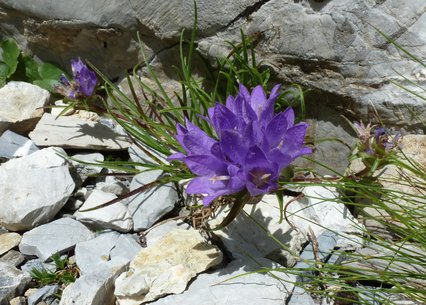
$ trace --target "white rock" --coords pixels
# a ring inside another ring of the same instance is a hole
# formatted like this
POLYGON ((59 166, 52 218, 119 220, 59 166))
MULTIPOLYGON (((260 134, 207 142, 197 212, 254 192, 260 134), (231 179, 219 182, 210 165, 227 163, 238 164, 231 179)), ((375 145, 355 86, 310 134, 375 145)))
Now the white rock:
POLYGON ((73 117, 62 116, 55 119, 53 115, 46 113, 38 123, 36 127, 29 135, 36 145, 41 146, 58 146, 66 148, 76 148, 102 150, 116 150, 125 149, 130 146, 129 140, 125 137, 118 134, 106 126, 100 123, 73 117))
MULTIPOLYGON (((144 151, 136 145, 132 144, 129 148, 128 150, 130 158, 130 161, 135 162, 151 164, 155 164, 158 165, 158 162, 150 156, 144 151)), ((148 147, 144 147, 145 150, 160 161, 167 165, 170 164, 166 159, 166 157, 158 152, 148 147)), ((147 168, 140 166, 136 166, 137 169, 141 170, 145 170, 147 168)))
POLYGON ((193 230, 175 230, 171 232, 158 241, 153 245, 140 252, 130 264, 129 271, 120 275, 116 281, 115 295, 117 296, 117 303, 121 305, 134 305, 152 301, 162 296, 173 293, 180 293, 184 291, 189 281, 199 273, 209 268, 218 264, 222 261, 222 253, 215 247, 205 242, 198 231, 193 230))
POLYGON ((192 227, 186 223, 181 221, 170 220, 162 224, 157 226, 157 225, 151 229, 149 231, 146 235, 146 242, 148 247, 154 244, 159 240, 170 232, 175 230, 178 229, 184 230, 188 230, 192 229, 192 227))
POLYGON ((94 234, 79 222, 70 218, 61 218, 50 223, 42 225, 27 232, 23 235, 19 248, 22 253, 28 255, 35 255, 44 261, 48 260, 52 255, 58 252, 62 253, 73 248, 77 243, 94 238, 94 234))
POLYGON ((84 164, 87 163, 96 163, 104 161, 104 156, 100 153, 88 153, 84 154, 76 154, 71 157, 75 160, 70 160, 72 165, 76 170, 82 182, 83 182, 91 175, 99 174, 102 170, 104 168, 100 165, 84 164))
POLYGON ((8 159, 25 156, 30 154, 38 150, 37 146, 33 142, 27 138, 8 130, 6 130, 0 137, 0 156, 8 159))
MULTIPOLYGON (((158 187, 154 187, 137 195, 130 197, 124 201, 128 208, 133 218, 134 224, 134 230, 137 231, 147 229, 159 219, 174 208, 178 196, 176 191, 171 183, 169 183, 158 187)), ((138 174, 133 179, 130 186, 130 190, 132 191, 140 187, 156 180, 161 175, 161 171, 156 170, 138 174)))
POLYGON ((122 232, 129 232, 133 227, 133 222, 132 217, 127 208, 121 201, 104 207, 90 211, 83 211, 100 205, 116 198, 117 198, 114 194, 106 193, 99 190, 95 189, 77 212, 74 214, 78 220, 95 228, 100 229, 113 229, 122 232))
POLYGON ((24 82, 17 82, 13 81, 6 84, 4 87, 0 88, 0 134, 11 126, 15 130, 19 129, 20 131, 25 132, 32 130, 32 129, 40 118, 44 111, 43 108, 48 102, 50 98, 50 95, 48 91, 37 86, 24 82))
MULTIPOLYGON (((282 279, 275 278, 269 274, 255 272, 247 274, 249 272, 259 270, 262 266, 268 268, 277 268, 278 265, 264 259, 256 259, 257 263, 237 260, 232 262, 223 269, 217 270, 213 272, 200 274, 189 286, 187 290, 181 294, 177 295, 170 295, 153 302, 152 305, 172 305, 176 304, 195 305, 278 305, 286 304, 286 300, 294 285, 292 284, 295 280, 295 276, 281 272, 273 272, 274 275, 282 279), (237 276, 240 277, 232 279, 237 276)), ((306 305, 302 303, 298 305, 306 305)))
POLYGON ((28 305, 36 305, 40 304, 41 301, 44 301, 48 299, 53 299, 59 288, 59 285, 55 284, 56 285, 50 285, 44 286, 40 288, 34 293, 30 296, 28 298, 28 305))
MULTIPOLYGON (((92 112, 84 110, 75 110, 71 109, 60 115, 63 116, 71 116, 75 118, 79 118, 81 119, 95 121, 99 121, 100 118, 99 115, 94 112, 92 112)), ((50 113, 54 116, 56 117, 63 112, 64 108, 68 106, 62 101, 64 100, 59 100, 54 103, 56 107, 52 107, 51 111, 50 113)))
MULTIPOLYGON (((280 211, 276 195, 265 195, 260 203, 253 205, 246 205, 240 215, 226 227, 213 233, 220 237, 228 251, 235 257, 246 258, 248 254, 258 257, 266 257, 278 261, 284 265, 291 266, 296 262, 295 258, 301 250, 302 246, 307 240, 306 234, 310 226, 317 236, 326 229, 337 231, 341 234, 356 232, 360 233, 360 225, 350 214, 343 204, 335 203, 337 193, 322 187, 307 187, 303 189, 305 197, 288 205, 287 215, 289 220, 294 226, 296 230, 284 220, 279 224, 280 211), (273 234, 274 238, 286 246, 283 247, 268 235, 273 234)), ((223 219, 230 210, 228 205, 219 210, 215 218, 210 221, 211 228, 215 228, 223 219)), ((347 243, 360 244, 362 239, 351 236, 347 243)), ((284 197, 285 204, 294 197, 284 197)), ((342 248, 345 239, 340 239, 342 248)))
POLYGON ((111 269, 116 268, 118 262, 122 262, 123 266, 129 264, 142 248, 130 235, 126 234, 126 235, 115 232, 105 232, 93 239, 87 241, 81 242, 76 245, 75 251, 76 263, 83 275, 99 272, 102 269, 111 269))
POLYGON ((3 262, 0 262, 0 304, 9 304, 9 300, 13 299, 16 295, 23 295, 27 285, 31 282, 31 277, 27 274, 19 270, 13 266, 3 262))
POLYGON ((299 229, 306 234, 310 226, 317 237, 326 230, 328 230, 339 233, 339 235, 346 238, 340 238, 338 246, 343 249, 345 246, 352 247, 358 247, 363 245, 363 239, 356 236, 361 236, 364 228, 352 215, 345 205, 339 201, 339 193, 333 188, 316 186, 306 187, 302 190, 304 197, 297 202, 291 203, 288 210, 289 220, 299 229))
MULTIPOLYGON (((115 195, 120 196, 128 192, 128 181, 123 182, 123 181, 118 178, 114 176, 106 176, 104 181, 103 181, 96 183, 96 189, 103 191, 103 192, 115 194, 115 195)), ((113 171, 109 170, 108 169, 108 173, 114 173, 113 171)))
POLYGON ((0 167, 0 184, 2 187, 0 194, 0 225, 12 231, 25 230, 46 222, 52 219, 63 206, 74 190, 75 184, 71 176, 65 159, 57 154, 67 155, 62 149, 56 148, 47 148, 24 157, 10 160, 4 163, 0 167))
POLYGON ((76 281, 65 288, 62 294, 60 305, 115 305, 115 298, 113 293, 114 289, 114 281, 119 274, 125 270, 124 266, 119 265, 119 266, 111 270, 102 270, 99 272, 81 276, 76 281))
POLYGON ((133 260, 138 253, 142 250, 142 246, 138 243, 136 237, 129 234, 121 234, 118 239, 114 247, 111 251, 111 254, 110 254, 112 258, 117 257, 122 257, 128 259, 129 261, 133 260))
POLYGON ((15 233, 2 233, 4 234, 0 234, 0 256, 2 255, 11 249, 15 247, 20 244, 21 237, 19 234, 15 233))
POLYGON ((91 273, 96 272, 96 270, 108 268, 108 264, 111 258, 110 254, 116 243, 120 234, 116 232, 105 232, 107 233, 102 233, 98 236, 96 238, 78 243, 75 248, 75 253, 76 263, 79 268, 82 275, 91 273))

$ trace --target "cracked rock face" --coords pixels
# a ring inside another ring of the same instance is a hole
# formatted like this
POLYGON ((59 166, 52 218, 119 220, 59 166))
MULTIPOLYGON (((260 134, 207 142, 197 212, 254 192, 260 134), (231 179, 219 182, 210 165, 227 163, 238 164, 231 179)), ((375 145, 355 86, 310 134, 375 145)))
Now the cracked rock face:
MULTIPOLYGON (((411 81, 421 86, 426 84, 426 70, 388 42, 374 27, 391 37, 397 43, 421 59, 426 57, 426 37, 423 30, 426 24, 426 3, 422 0, 384 0, 380 1, 350 0, 315 1, 311 0, 247 0, 221 1, 198 1, 198 48, 201 54, 214 62, 214 57, 227 55, 229 51, 228 41, 240 42, 240 28, 249 36, 255 38, 258 57, 273 74, 272 81, 278 83, 296 83, 312 90, 305 96, 307 117, 319 123, 313 123, 312 140, 318 144, 316 153, 311 157, 317 161, 329 165, 328 159, 336 160, 338 173, 347 165, 348 149, 354 142, 353 132, 342 115, 351 120, 376 121, 375 109, 385 124, 421 133, 425 131, 420 121, 426 112, 426 104, 388 81, 396 81, 416 93, 420 89, 412 85, 411 81), (319 141, 325 138, 338 138, 342 141, 319 141), (325 126, 327 130, 326 136, 319 131, 325 126)), ((126 69, 131 68, 142 60, 135 38, 138 31, 146 55, 163 82, 175 81, 177 76, 171 67, 178 64, 179 47, 177 43, 181 29, 190 30, 193 24, 194 10, 192 0, 152 1, 121 0, 107 1, 95 0, 90 2, 79 0, 73 2, 40 0, 36 6, 25 0, 1 0, 0 5, 0 31, 17 39, 21 46, 44 60, 69 68, 69 60, 78 56, 86 58, 111 78, 121 77, 126 69)), ((193 66, 200 70, 203 65, 198 63, 193 66)), ((200 71, 202 77, 206 71, 200 71)))

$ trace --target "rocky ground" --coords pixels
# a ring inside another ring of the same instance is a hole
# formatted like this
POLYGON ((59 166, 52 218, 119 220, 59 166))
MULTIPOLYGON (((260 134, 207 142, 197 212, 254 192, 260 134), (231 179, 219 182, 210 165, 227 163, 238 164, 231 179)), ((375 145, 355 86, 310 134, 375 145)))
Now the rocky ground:
MULTIPOLYGON (((315 304, 319 301, 293 284, 303 276, 275 271, 276 278, 266 273, 250 273, 237 278, 233 277, 264 267, 309 267, 308 261, 314 258, 314 246, 307 237, 310 229, 316 237, 322 260, 330 262, 338 259, 333 253, 333 249, 361 251, 365 245, 359 236, 365 226, 354 219, 345 206, 332 200, 338 196, 335 190, 317 186, 307 187, 302 191, 308 196, 291 204, 289 208, 289 222, 278 223, 279 215, 278 203, 275 196, 267 195, 257 205, 247 205, 242 213, 226 228, 213 232, 197 231, 186 218, 188 214, 181 191, 172 184, 162 186, 95 210, 88 210, 155 180, 162 172, 144 172, 131 178, 102 175, 112 171, 100 167, 76 162, 67 157, 93 163, 117 156, 135 161, 147 158, 140 149, 130 142, 112 122, 95 114, 82 111, 55 119, 58 109, 46 114, 41 108, 48 103, 50 93, 35 86, 20 82, 12 82, 0 89, 0 225, 0 305, 54 305, 106 305, 111 304, 130 305, 148 302, 152 304, 241 304, 248 305, 315 304), (37 284, 29 275, 32 270, 50 270, 59 274, 64 271, 51 262, 54 254, 67 255, 69 259, 67 270, 74 270, 79 276, 75 282, 68 285, 54 283, 46 285, 37 284), (297 254, 306 260, 296 261, 297 254)), ((425 160, 424 152, 425 136, 416 136, 412 150, 425 160)), ((224 218, 229 207, 221 206, 210 223, 213 227, 224 218)), ((321 304, 329 304, 323 299, 321 304)))

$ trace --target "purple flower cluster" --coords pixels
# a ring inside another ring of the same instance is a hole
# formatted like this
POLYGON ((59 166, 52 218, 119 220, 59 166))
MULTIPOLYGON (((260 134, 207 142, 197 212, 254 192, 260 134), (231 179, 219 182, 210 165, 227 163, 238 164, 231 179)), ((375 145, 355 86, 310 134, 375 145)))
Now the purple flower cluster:
POLYGON ((186 119, 186 127, 178 123, 176 138, 187 154, 179 152, 170 156, 168 160, 176 160, 183 161, 192 173, 198 176, 191 180, 186 189, 188 194, 202 194, 204 205, 210 205, 213 200, 222 195, 230 195, 244 191, 248 191, 251 196, 256 196, 276 190, 278 186, 278 181, 281 171, 299 156, 312 153, 311 148, 304 146, 304 140, 308 124, 302 123, 294 124, 294 112, 290 107, 278 114, 274 114, 274 105, 279 93, 280 85, 274 86, 268 99, 262 86, 255 87, 251 93, 241 84, 237 97, 228 97, 226 105, 218 103, 208 110, 208 121, 214 129, 218 139, 211 138, 202 130, 186 119))
POLYGON ((77 99, 83 97, 89 97, 93 95, 97 82, 96 73, 88 68, 86 64, 79 58, 75 60, 71 60, 71 65, 73 77, 73 81, 68 80, 66 76, 62 75, 60 79, 60 85, 55 88, 61 94, 68 97, 73 99, 77 99))

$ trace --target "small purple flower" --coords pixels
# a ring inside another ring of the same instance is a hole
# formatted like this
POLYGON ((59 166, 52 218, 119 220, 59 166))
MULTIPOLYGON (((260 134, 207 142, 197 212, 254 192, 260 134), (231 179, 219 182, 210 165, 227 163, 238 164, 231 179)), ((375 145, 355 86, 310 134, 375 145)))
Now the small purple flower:
POLYGON ((207 111, 209 115, 206 119, 213 127, 216 133, 217 139, 212 138, 187 119, 184 126, 178 123, 176 138, 187 154, 179 152, 170 156, 168 160, 178 160, 184 162, 192 173, 197 175, 188 185, 186 191, 190 194, 203 194, 204 205, 209 205, 213 200, 222 195, 230 195, 244 191, 248 191, 251 196, 258 196, 276 190, 278 186, 278 181, 281 171, 298 157, 312 152, 311 148, 304 146, 304 139, 308 125, 304 123, 294 124, 294 111, 289 107, 282 113, 274 114, 274 106, 280 86, 275 86, 268 98, 261 86, 255 87, 251 93, 241 84, 239 93, 236 97, 229 96, 225 105, 218 103, 207 111))
POLYGON ((71 61, 71 65, 73 77, 73 81, 68 80, 66 76, 62 75, 59 81, 60 85, 55 88, 61 94, 69 97, 73 99, 84 97, 88 97, 92 96, 94 92, 96 87, 97 81, 96 73, 88 68, 86 64, 79 58, 71 61))
POLYGON ((95 89, 97 82, 97 80, 95 72, 89 69, 85 63, 79 58, 76 60, 71 60, 72 71, 74 79, 78 86, 81 94, 88 97, 92 95, 95 89))

